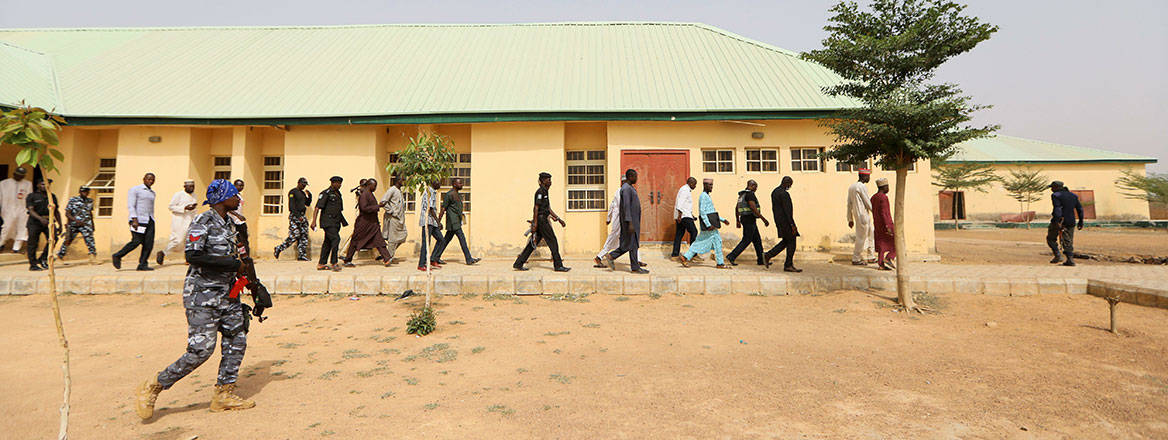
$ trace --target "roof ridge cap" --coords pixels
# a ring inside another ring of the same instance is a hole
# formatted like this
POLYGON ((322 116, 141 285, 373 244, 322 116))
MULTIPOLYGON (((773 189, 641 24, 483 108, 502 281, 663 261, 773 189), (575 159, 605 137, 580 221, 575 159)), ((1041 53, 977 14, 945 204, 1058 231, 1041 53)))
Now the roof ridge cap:
MULTIPOLYGON (((692 26, 705 28, 709 26, 700 23, 659 21, 582 21, 578 22, 537 22, 515 23, 391 23, 369 24, 307 25, 253 25, 241 26, 219 25, 193 26, 155 26, 133 27, 87 27, 37 28, 0 28, 0 32, 77 32, 166 31, 223 30, 257 30, 262 29, 281 30, 304 29, 342 29, 351 28, 410 27, 527 27, 550 26, 614 26, 633 25, 656 26, 692 26)), ((737 38, 748 41, 743 37, 737 38)))
POLYGON ((4 45, 7 46, 34 54, 44 56, 48 56, 48 54, 44 52, 37 51, 32 49, 21 46, 5 41, 0 40, 0 45, 4 45))
POLYGON ((693 26, 731 38, 749 44, 757 46, 761 48, 777 52, 789 56, 793 57, 801 61, 808 62, 800 57, 798 52, 782 48, 737 34, 711 25, 696 22, 686 24, 693 26))

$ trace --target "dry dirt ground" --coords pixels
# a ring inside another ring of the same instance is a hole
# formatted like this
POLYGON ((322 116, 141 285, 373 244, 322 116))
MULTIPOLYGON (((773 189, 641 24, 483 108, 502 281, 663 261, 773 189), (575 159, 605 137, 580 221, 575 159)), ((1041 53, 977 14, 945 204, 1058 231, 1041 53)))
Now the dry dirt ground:
MULTIPOLYGON (((936 246, 943 262, 953 264, 1045 264, 1052 257, 1046 243, 1046 228, 1034 228, 1029 230, 1022 229, 972 230, 936 230, 936 246)), ((1075 251, 1084 253, 1122 257, 1137 255, 1168 257, 1168 231, 1145 229, 1110 229, 1088 228, 1075 233, 1075 251)), ((1127 263, 1109 263, 1114 264, 1131 264, 1127 263)))
MULTIPOLYGON (((1087 296, 998 297, 963 295, 927 298, 941 314, 911 315, 895 312, 886 298, 865 291, 779 297, 739 296, 590 296, 579 302, 535 297, 444 297, 437 303, 439 330, 422 339, 404 334, 403 323, 418 300, 397 302, 385 297, 280 297, 267 322, 253 324, 238 392, 258 403, 254 410, 214 414, 207 411, 219 355, 160 396, 155 419, 143 424, 133 412, 133 389, 183 353, 187 328, 176 296, 65 296, 62 302, 73 358, 72 439, 158 439, 485 438, 1168 438, 1168 310, 1120 305, 1122 335, 1106 333, 1107 307, 1101 299, 1087 296)), ((61 389, 59 354, 46 296, 0 297, 0 382, 7 388, 0 396, 0 439, 49 438, 55 436, 61 389)))

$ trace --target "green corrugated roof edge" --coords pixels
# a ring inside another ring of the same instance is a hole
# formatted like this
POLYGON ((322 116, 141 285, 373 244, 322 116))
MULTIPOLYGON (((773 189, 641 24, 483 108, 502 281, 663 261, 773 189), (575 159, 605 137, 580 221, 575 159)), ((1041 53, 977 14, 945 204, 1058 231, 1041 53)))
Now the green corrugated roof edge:
POLYGON ((945 162, 952 163, 1016 164, 1066 163, 1157 163, 1158 159, 1154 158, 1093 148, 1060 144, 1044 141, 999 134, 985 138, 970 140, 960 145, 964 149, 945 162), (1027 144, 1057 149, 1064 153, 1075 155, 1078 157, 1050 158, 1010 158, 1008 153, 1033 153, 1026 150, 1027 144), (1005 152, 1000 158, 962 158, 971 151, 987 156, 1004 153, 1000 151, 993 151, 1007 145, 1012 151, 1005 152), (989 144, 1000 141, 1003 145, 989 144))

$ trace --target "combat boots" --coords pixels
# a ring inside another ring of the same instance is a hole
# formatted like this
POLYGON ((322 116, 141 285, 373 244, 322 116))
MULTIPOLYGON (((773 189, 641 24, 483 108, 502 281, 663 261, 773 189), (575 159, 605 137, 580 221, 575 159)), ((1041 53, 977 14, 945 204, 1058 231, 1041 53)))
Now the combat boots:
POLYGON ((237 396, 234 392, 236 386, 233 382, 232 384, 216 385, 214 395, 210 407, 210 412, 220 412, 230 410, 239 410, 253 408, 255 405, 254 401, 247 400, 237 396))
POLYGON ((156 400, 163 388, 157 381, 157 379, 153 377, 142 383, 137 391, 136 402, 136 407, 137 413, 142 420, 147 420, 152 417, 156 400))
POLYGON ((97 256, 94 254, 89 254, 89 264, 92 265, 97 265, 98 263, 97 256))

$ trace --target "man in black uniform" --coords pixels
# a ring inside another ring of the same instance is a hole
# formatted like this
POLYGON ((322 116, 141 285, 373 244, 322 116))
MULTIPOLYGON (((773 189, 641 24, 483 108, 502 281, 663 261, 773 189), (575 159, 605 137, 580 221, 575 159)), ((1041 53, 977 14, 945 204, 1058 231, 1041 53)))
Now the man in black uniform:
POLYGON ((534 198, 533 215, 530 228, 531 236, 526 246, 513 264, 514 269, 520 271, 529 270, 524 266, 540 240, 544 241, 552 255, 555 272, 566 272, 571 269, 564 266, 558 247, 558 243, 550 221, 558 221, 562 227, 566 227, 566 223, 551 210, 548 189, 551 185, 551 174, 542 171, 539 175, 539 183, 540 187, 536 192, 534 198))
POLYGON ((298 181, 297 186, 289 191, 288 195, 289 223, 289 234, 285 241, 275 247, 274 256, 277 260, 282 252, 296 242, 297 261, 308 261, 309 238, 308 233, 308 222, 305 215, 307 206, 311 205, 312 197, 310 193, 305 190, 308 184, 307 178, 301 177, 298 181))
POLYGON ((340 190, 343 180, 340 176, 332 176, 330 180, 330 186, 320 193, 314 212, 314 216, 310 229, 315 230, 317 226, 319 213, 324 210, 324 218, 319 225, 324 229, 325 235, 317 267, 318 270, 326 270, 330 268, 334 271, 340 271, 341 267, 338 263, 339 246, 341 242, 339 231, 343 227, 348 225, 343 213, 342 195, 340 190))
POLYGON ((793 178, 784 175, 780 185, 773 190, 771 194, 772 211, 780 242, 765 254, 765 262, 769 267, 769 261, 785 249, 786 255, 784 266, 784 272, 802 272, 793 266, 793 257, 796 247, 796 241, 799 234, 793 216, 793 206, 789 191, 793 183, 793 178))
POLYGON ((736 205, 736 216, 737 222, 736 226, 742 228, 743 232, 742 240, 738 244, 726 258, 731 265, 738 265, 735 261, 740 254, 745 250, 747 246, 752 244, 755 250, 758 265, 769 266, 764 257, 760 234, 757 226, 756 219, 761 219, 765 226, 769 226, 769 222, 760 212, 757 198, 755 194, 758 184, 753 180, 749 180, 745 189, 738 194, 739 199, 736 205))
POLYGON ((1059 245, 1062 244, 1062 252, 1066 258, 1063 266, 1075 266, 1073 258, 1073 238, 1076 227, 1076 214, 1078 218, 1077 229, 1081 230, 1084 226, 1083 209, 1078 197, 1074 194, 1060 181, 1053 181, 1050 185, 1052 193, 1052 201, 1053 209, 1047 237, 1047 243, 1055 256, 1050 263, 1055 264, 1062 262, 1059 245))
MULTIPOLYGON (((28 241, 27 255, 30 266, 29 271, 39 271, 47 268, 47 256, 48 248, 51 244, 49 222, 49 198, 44 180, 37 183, 33 193, 26 198, 26 205, 29 216, 26 223, 29 236, 28 241), (37 254, 41 234, 45 235, 45 250, 38 259, 37 254)), ((60 219, 59 212, 54 211, 56 222, 60 225, 60 219)), ((57 199, 54 193, 52 197, 55 208, 57 199)))

